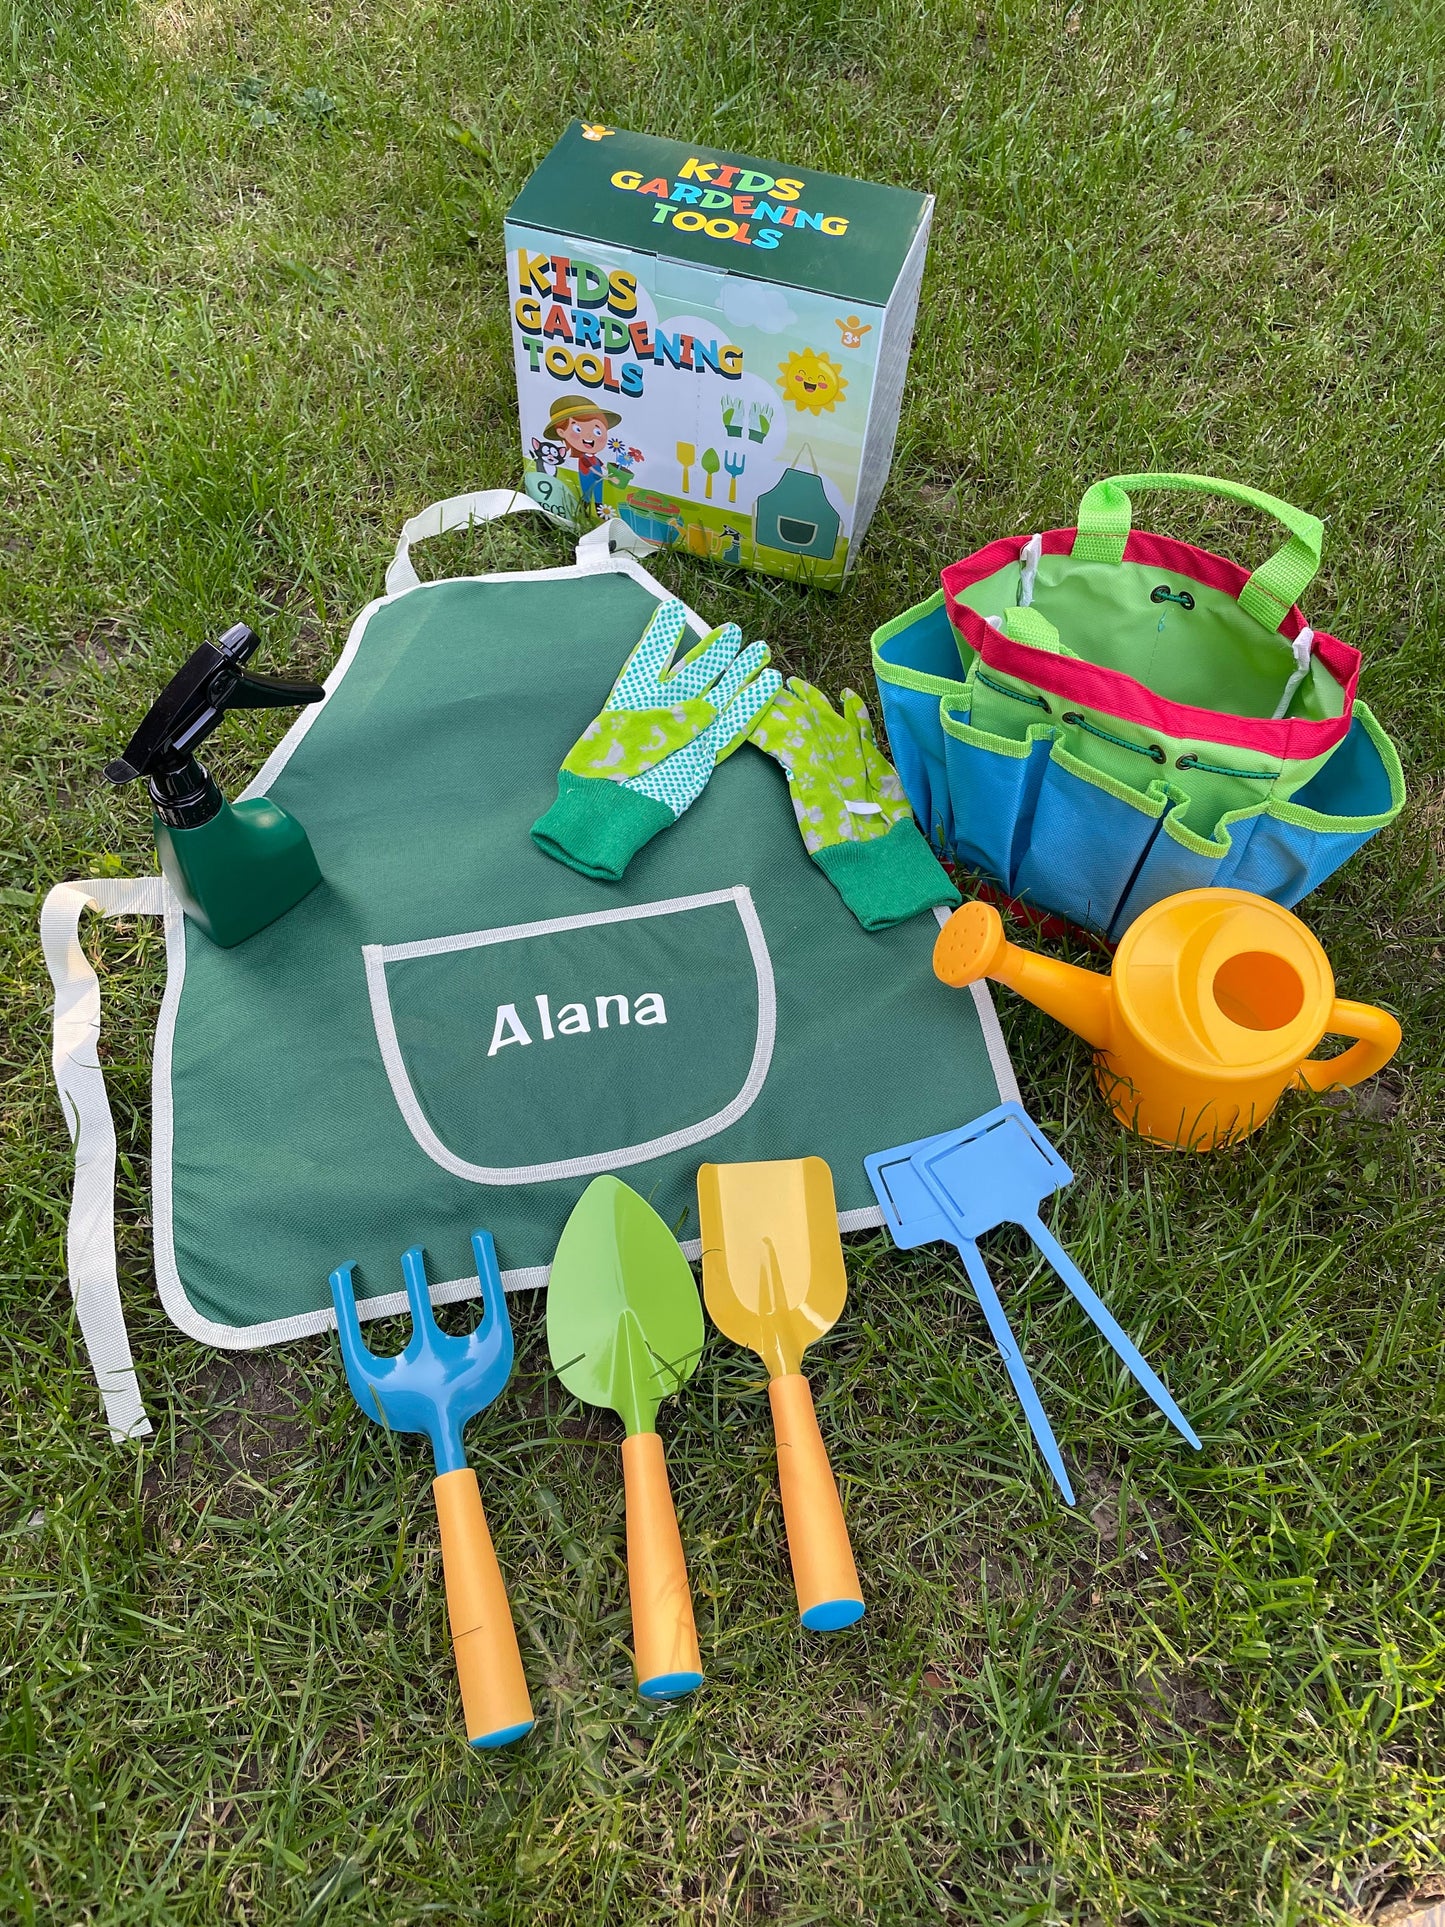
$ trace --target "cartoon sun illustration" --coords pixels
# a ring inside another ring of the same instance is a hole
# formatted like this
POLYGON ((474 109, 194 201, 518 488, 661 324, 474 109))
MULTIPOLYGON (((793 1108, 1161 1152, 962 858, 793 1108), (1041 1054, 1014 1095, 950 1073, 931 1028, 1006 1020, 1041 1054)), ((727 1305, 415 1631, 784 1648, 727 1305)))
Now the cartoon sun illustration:
POLYGON ((587 140, 597 142, 614 134, 615 130, 602 124, 590 124, 584 123, 581 128, 582 135, 587 140))
POLYGON ((800 411, 817 414, 835 409, 843 397, 847 384, 842 368, 827 356, 811 348, 790 352, 787 361, 779 364, 779 385, 784 397, 800 411))

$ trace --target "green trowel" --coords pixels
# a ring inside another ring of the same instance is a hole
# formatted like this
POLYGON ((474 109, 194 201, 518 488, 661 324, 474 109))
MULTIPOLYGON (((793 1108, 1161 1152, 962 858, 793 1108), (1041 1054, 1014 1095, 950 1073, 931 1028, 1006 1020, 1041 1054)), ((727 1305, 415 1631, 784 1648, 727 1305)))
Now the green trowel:
POLYGON ((627 1432, 622 1451, 626 1500, 628 1572, 638 1690, 646 1700, 667 1700, 699 1687, 702 1674, 686 1568, 656 1417, 661 1398, 679 1389, 695 1369, 704 1341, 704 1318, 691 1269, 667 1226, 646 1201, 614 1177, 600 1176, 582 1194, 565 1227, 551 1269, 547 1299, 547 1333, 553 1366, 566 1389, 585 1403, 610 1408, 621 1417, 627 1432))

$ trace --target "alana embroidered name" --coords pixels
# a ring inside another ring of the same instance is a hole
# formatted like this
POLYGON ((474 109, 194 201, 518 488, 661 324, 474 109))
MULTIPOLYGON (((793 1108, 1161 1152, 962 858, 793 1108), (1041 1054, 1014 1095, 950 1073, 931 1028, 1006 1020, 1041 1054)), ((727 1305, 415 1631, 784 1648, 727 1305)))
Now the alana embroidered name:
MULTIPOLYGON (((603 1030, 632 1023, 645 1026, 667 1024, 665 1001, 660 993, 644 993, 631 1002, 624 994, 600 995, 594 999, 595 1023, 585 1002, 570 1002, 556 1012, 555 1025, 548 995, 535 995, 535 1022, 539 1041, 551 1041, 557 1036, 589 1034, 593 1029, 603 1030)), ((488 1055, 489 1059, 509 1044, 529 1045, 535 1040, 513 1002, 498 1006, 488 1055)))

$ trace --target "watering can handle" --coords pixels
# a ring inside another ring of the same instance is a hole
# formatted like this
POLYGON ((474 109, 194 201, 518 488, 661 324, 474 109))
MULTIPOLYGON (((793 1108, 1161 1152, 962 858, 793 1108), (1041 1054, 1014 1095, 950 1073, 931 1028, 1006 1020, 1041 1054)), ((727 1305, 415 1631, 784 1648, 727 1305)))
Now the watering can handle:
POLYGON ((506 1592, 486 1522, 475 1471, 466 1467, 439 1475, 432 1484, 439 1522, 450 1627, 468 1737, 471 1745, 491 1749, 521 1737, 533 1725, 533 1714, 506 1592))
POLYGON ((701 1664, 684 1555, 661 1440, 655 1431, 629 1435, 623 1446, 629 1591, 638 1689, 645 1699, 664 1700, 695 1689, 702 1681, 701 1664))
POLYGON ((1397 1018, 1378 1007, 1342 999, 1334 1000, 1325 1034, 1339 1034, 1359 1040, 1343 1053, 1331 1059, 1308 1058, 1302 1063, 1296 1077, 1297 1086, 1318 1091, 1355 1085, 1382 1069, 1398 1050, 1403 1035, 1397 1018))
POLYGON ((1289 540, 1252 573, 1238 595, 1239 606, 1272 633, 1277 630, 1319 569, 1324 526, 1319 518, 1260 490, 1220 478, 1168 472, 1117 475, 1091 485, 1080 501, 1072 556, 1075 561, 1122 562, 1132 523, 1131 490, 1146 488, 1205 493, 1254 507, 1280 521, 1289 533, 1289 540))
POLYGON ((862 1596, 838 1490, 818 1426, 809 1381, 800 1373, 772 1377, 769 1383, 785 1525, 801 1620, 813 1630, 834 1630, 854 1622, 863 1612, 862 1596))

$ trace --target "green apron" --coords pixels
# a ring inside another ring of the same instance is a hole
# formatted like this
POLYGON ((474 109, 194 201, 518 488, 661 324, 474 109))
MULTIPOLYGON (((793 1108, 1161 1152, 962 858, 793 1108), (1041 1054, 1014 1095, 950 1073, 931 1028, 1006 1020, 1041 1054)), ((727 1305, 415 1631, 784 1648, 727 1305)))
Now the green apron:
MULTIPOLYGON (((332 1326, 328 1272, 355 1260, 364 1317, 402 1308, 398 1256, 413 1242, 428 1247, 437 1301, 470 1295, 469 1233, 491 1230, 508 1287, 542 1286, 563 1223, 591 1177, 612 1170, 648 1198, 687 1246, 695 1238, 698 1163, 821 1155, 832 1167, 844 1230, 881 1222, 861 1163, 866 1153, 963 1123, 1015 1091, 990 1004, 942 987, 930 969, 934 917, 867 935, 805 853, 777 766, 747 747, 722 765, 695 806, 637 856, 620 885, 594 882, 545 857, 528 830, 554 797, 558 764, 600 705, 664 591, 633 558, 589 537, 576 567, 416 584, 407 538, 480 518, 517 498, 488 494, 439 505, 409 524, 382 598, 362 612, 318 707, 302 715, 247 793, 266 793, 305 824, 325 881, 290 913, 236 949, 219 950, 168 901, 168 978, 154 1061, 154 1234, 158 1279, 168 1313, 188 1335, 231 1349, 271 1344, 332 1326)), ((102 1340, 96 1359, 114 1431, 146 1429, 128 1361, 103 1336, 120 1312, 72 1220, 72 1285, 102 1340)), ((67 1071, 57 1028, 57 1070, 73 1129, 98 1080, 74 1034, 67 1071)), ((54 894, 109 910, 124 889, 62 884, 54 894)), ((51 962, 77 953, 72 923, 46 939, 51 962)))

